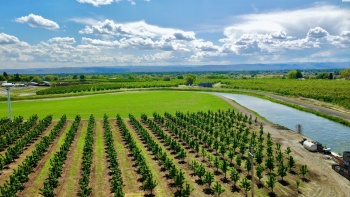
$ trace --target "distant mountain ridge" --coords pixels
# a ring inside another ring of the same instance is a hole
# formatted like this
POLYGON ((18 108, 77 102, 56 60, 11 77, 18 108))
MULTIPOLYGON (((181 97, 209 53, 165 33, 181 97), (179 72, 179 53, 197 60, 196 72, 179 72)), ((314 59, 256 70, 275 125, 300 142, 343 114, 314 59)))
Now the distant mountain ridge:
POLYGON ((225 65, 214 65, 192 66, 113 66, 79 67, 70 67, 48 68, 39 68, 17 69, 0 69, 0 73, 6 72, 9 74, 71 74, 75 74, 110 73, 124 73, 131 72, 129 73, 144 72, 183 72, 218 71, 240 71, 263 70, 285 70, 298 69, 302 70, 317 69, 327 69, 346 68, 350 68, 350 62, 327 62, 323 63, 292 63, 270 64, 247 64, 225 65))

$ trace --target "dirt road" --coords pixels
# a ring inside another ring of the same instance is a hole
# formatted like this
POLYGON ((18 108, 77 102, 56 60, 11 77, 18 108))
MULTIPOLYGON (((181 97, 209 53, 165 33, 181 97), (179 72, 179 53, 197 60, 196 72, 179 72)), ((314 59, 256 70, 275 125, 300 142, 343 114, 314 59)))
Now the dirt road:
MULTIPOLYGON (((264 126, 264 131, 270 133, 274 140, 279 142, 282 146, 282 150, 285 150, 288 146, 291 147, 293 156, 298 163, 303 163, 307 165, 309 170, 310 170, 309 175, 310 182, 306 184, 301 189, 301 194, 298 196, 312 196, 316 197, 323 196, 327 197, 329 196, 340 197, 344 197, 349 196, 350 190, 350 181, 349 181, 331 169, 331 164, 336 164, 331 160, 327 159, 325 155, 318 153, 312 153, 303 148, 301 144, 297 143, 304 137, 302 135, 290 130, 285 130, 280 128, 276 125, 270 122, 263 120, 258 117, 259 122, 261 122, 264 126)), ((256 116, 253 112, 246 108, 229 99, 220 96, 234 107, 242 112, 243 114, 252 115, 254 120, 256 116)))

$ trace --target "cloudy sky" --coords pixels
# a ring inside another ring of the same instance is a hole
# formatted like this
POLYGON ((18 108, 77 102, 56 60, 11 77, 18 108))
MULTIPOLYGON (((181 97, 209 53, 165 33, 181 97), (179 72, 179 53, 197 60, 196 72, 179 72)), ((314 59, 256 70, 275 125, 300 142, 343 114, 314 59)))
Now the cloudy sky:
POLYGON ((173 65, 210 65, 253 63, 318 62, 345 62, 350 61, 350 0, 313 1, 309 0, 185 0, 34 0, 2 0, 0 8, 0 68, 16 68, 84 66, 173 65))

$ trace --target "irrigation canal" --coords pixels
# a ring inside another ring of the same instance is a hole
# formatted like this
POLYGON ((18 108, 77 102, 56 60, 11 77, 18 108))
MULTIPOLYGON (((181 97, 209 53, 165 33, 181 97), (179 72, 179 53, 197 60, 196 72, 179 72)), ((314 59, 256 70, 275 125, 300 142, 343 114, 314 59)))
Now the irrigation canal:
POLYGON ((291 130, 296 130, 296 125, 301 123, 302 127, 302 131, 303 135, 314 140, 319 142, 326 146, 331 148, 333 152, 338 152, 342 153, 343 151, 350 150, 350 128, 346 126, 315 115, 310 113, 305 112, 280 104, 274 103, 270 101, 251 96, 237 94, 219 93, 213 93, 235 101, 243 106, 248 108, 256 112, 270 121, 288 128, 291 130))

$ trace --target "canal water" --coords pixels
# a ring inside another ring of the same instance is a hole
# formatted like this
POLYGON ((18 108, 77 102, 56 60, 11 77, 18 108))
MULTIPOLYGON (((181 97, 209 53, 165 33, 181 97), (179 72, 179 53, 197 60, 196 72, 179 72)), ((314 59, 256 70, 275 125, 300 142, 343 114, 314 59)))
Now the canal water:
POLYGON ((307 137, 319 142, 324 145, 332 149, 333 152, 339 152, 342 154, 343 151, 350 150, 350 128, 343 125, 318 116, 313 114, 297 110, 293 108, 289 107, 266 100, 255 97, 245 95, 224 93, 213 93, 234 100, 238 103, 256 112, 270 121, 288 128, 295 131, 297 123, 302 125, 302 134, 307 137))

